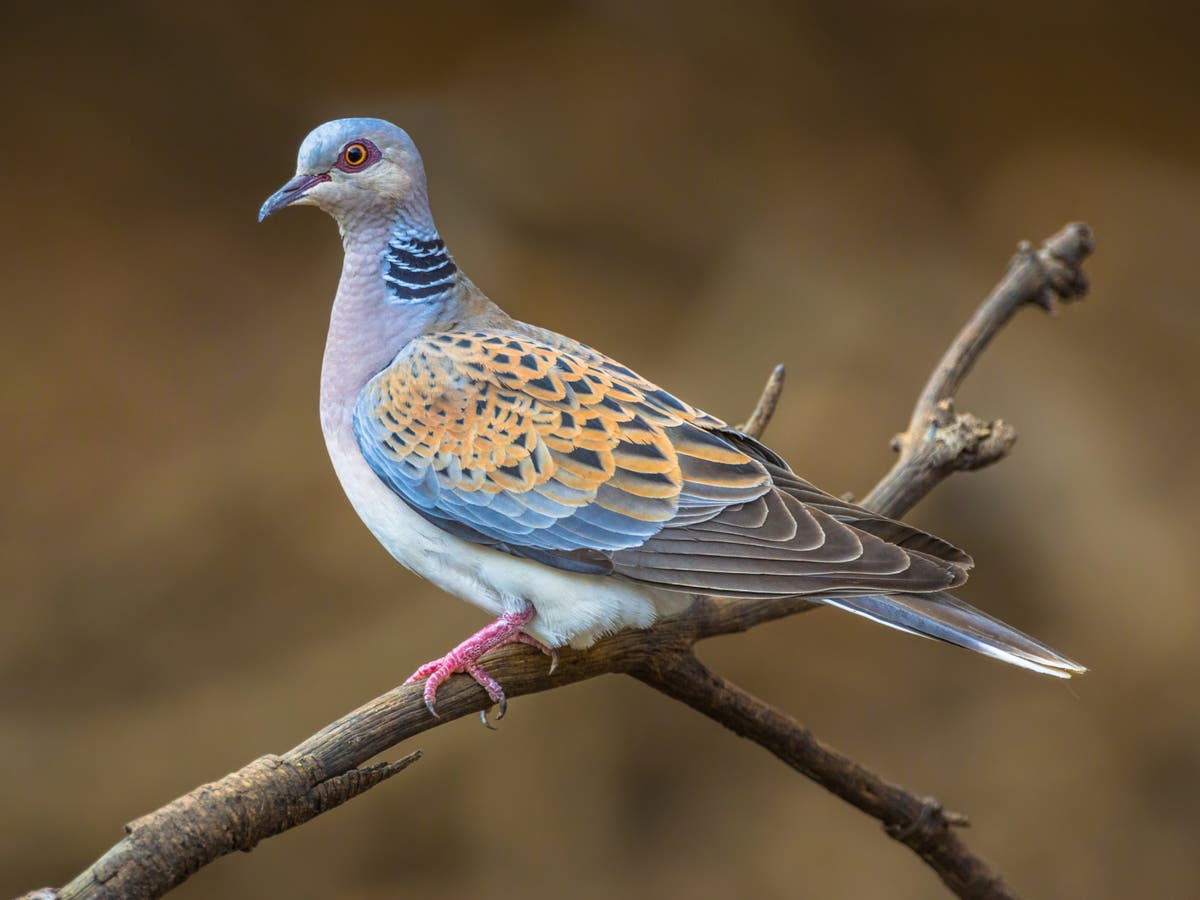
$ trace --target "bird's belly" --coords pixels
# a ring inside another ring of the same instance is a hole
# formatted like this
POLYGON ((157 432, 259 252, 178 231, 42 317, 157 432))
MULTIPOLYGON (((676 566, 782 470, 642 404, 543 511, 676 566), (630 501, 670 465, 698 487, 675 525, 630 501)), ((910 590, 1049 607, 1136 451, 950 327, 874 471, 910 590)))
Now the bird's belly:
POLYGON ((682 608, 689 598, 615 578, 571 573, 460 539, 425 519, 388 488, 366 462, 350 434, 349 446, 344 438, 327 439, 331 459, 347 497, 367 527, 398 562, 439 587, 497 616, 533 605, 537 614, 524 630, 550 646, 588 646, 601 635, 629 627, 647 628, 659 614, 682 608))

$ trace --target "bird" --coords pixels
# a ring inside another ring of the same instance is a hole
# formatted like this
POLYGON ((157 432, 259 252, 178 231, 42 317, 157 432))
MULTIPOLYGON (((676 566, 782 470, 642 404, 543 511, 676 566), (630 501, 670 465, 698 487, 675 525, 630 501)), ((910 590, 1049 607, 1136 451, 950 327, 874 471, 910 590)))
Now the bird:
POLYGON ((479 662, 485 653, 510 643, 526 643, 550 656, 551 671, 563 646, 585 649, 602 636, 627 628, 643 629, 703 596, 747 601, 803 596, 905 632, 939 640, 1045 675, 1068 678, 1085 667, 948 593, 965 583, 971 556, 945 540, 826 493, 796 473, 778 453, 584 343, 510 317, 464 274, 434 225, 423 160, 408 132, 382 118, 342 118, 319 125, 300 144, 295 175, 261 205, 259 221, 288 206, 315 206, 336 220, 345 250, 320 372, 320 424, 333 468, 353 508, 375 537, 399 564, 495 618, 446 654, 418 668, 405 684, 423 681, 423 701, 435 717, 437 689, 452 675, 463 672, 482 687, 502 717, 507 705, 503 688, 479 662))

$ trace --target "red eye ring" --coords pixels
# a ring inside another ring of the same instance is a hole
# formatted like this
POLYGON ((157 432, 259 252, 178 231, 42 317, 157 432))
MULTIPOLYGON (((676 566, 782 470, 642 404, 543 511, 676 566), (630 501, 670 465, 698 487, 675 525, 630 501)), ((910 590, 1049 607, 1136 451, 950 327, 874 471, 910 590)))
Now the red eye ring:
POLYGON ((374 143, 366 138, 360 137, 351 140, 344 146, 335 159, 333 167, 343 172, 350 173, 355 173, 366 169, 378 162, 383 156, 374 143))
POLYGON ((360 142, 356 142, 350 144, 345 147, 342 154, 342 158, 345 164, 352 168, 356 168, 360 167, 366 163, 371 156, 366 146, 360 142))

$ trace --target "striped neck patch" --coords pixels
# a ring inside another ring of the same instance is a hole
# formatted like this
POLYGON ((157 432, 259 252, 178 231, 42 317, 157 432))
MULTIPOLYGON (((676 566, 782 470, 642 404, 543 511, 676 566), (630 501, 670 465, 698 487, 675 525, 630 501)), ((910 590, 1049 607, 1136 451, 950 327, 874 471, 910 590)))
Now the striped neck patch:
POLYGON ((440 299, 454 287, 457 268, 440 237, 434 232, 424 235, 418 235, 401 224, 394 230, 383 256, 383 278, 387 286, 389 301, 396 304, 410 305, 440 299))

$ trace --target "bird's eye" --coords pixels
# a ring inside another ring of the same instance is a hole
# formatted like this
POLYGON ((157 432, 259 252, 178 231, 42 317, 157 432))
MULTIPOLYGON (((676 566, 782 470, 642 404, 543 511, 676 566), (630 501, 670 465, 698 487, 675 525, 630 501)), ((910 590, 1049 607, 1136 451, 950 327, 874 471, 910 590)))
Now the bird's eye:
POLYGON ((367 161, 369 154, 367 149, 364 144, 357 142, 347 145, 343 152, 343 159, 347 166, 352 167, 358 167, 363 165, 367 161))

